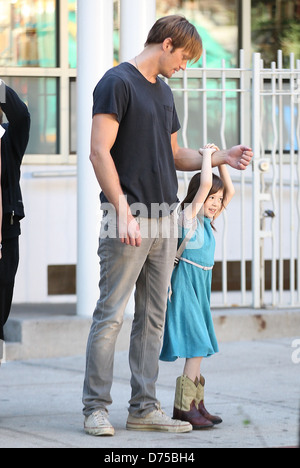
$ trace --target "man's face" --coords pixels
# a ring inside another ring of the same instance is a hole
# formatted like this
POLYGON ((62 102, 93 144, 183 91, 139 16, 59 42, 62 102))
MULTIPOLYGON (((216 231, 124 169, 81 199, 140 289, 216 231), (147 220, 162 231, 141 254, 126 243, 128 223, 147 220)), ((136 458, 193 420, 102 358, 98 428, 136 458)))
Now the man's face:
POLYGON ((161 62, 161 72, 160 72, 163 76, 167 78, 172 78, 173 74, 181 70, 185 70, 188 62, 192 58, 188 54, 186 50, 182 48, 175 49, 171 46, 166 49, 161 62))

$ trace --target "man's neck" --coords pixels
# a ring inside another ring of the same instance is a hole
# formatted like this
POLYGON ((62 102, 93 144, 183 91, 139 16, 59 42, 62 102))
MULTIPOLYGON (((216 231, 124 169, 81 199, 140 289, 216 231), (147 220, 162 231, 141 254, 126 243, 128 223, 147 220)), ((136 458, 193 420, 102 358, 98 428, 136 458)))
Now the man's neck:
POLYGON ((157 77, 159 73, 158 68, 158 61, 157 54, 152 46, 152 48, 144 48, 144 51, 131 60, 129 62, 151 83, 155 84, 157 81, 157 77))

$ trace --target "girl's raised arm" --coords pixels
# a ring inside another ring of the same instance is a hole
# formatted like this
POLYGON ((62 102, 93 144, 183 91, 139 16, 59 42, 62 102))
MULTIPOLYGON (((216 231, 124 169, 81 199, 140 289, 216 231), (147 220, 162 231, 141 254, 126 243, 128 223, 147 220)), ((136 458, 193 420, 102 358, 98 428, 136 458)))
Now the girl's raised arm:
POLYGON ((212 154, 216 151, 216 147, 213 145, 208 145, 202 150, 203 158, 201 175, 199 188, 193 200, 184 210, 184 216, 185 220, 189 220, 193 219, 197 216, 201 209, 211 189, 212 185, 212 154))
POLYGON ((214 218, 215 219, 217 218, 228 205, 232 199, 235 194, 235 189, 230 176, 228 169, 226 165, 222 165, 220 166, 219 167, 219 174, 221 179, 222 179, 224 186, 224 190, 225 196, 224 196, 222 209, 218 212, 214 218))

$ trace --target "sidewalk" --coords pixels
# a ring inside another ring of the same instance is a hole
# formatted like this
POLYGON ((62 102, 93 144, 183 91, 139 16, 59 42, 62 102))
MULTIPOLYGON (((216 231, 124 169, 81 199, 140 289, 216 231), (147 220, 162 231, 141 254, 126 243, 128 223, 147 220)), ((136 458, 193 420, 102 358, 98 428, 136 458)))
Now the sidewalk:
MULTIPOLYGON (((128 402, 130 395, 130 376, 127 351, 118 351, 116 355, 114 383, 112 393, 114 402, 110 409, 110 419, 116 430, 114 438, 95 438, 84 434, 81 399, 85 362, 84 355, 70 357, 9 362, 0 368, 0 448, 102 448, 108 449, 126 448, 129 454, 131 448, 175 449, 230 448, 294 447, 298 445, 298 433, 300 390, 300 364, 292 363, 292 343, 296 338, 276 338, 268 340, 220 343, 220 353, 204 362, 203 371, 206 381, 206 405, 209 410, 223 416, 223 424, 208 431, 194 431, 189 434, 175 434, 131 432, 125 430, 128 402)), ((161 363, 157 394, 165 411, 171 415, 173 404, 175 379, 181 374, 183 362, 178 361, 172 364, 161 363)))

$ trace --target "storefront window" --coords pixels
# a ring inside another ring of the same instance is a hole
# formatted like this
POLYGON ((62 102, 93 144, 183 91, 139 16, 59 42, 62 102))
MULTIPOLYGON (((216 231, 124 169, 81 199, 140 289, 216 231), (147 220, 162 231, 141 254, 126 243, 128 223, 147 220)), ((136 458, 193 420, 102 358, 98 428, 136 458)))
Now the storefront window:
POLYGON ((26 153, 29 154, 59 154, 57 134, 58 121, 57 108, 57 90, 58 80, 54 78, 22 77, 10 77, 5 80, 7 84, 13 88, 24 102, 28 105, 31 116, 31 125, 29 142, 26 153))
POLYGON ((285 62, 284 65, 288 66, 290 53, 294 53, 296 59, 300 59, 300 0, 252 0, 252 38, 253 48, 255 52, 260 52, 265 62, 265 66, 270 66, 272 61, 277 61, 277 51, 282 49, 285 62))
POLYGON ((0 66, 49 67, 57 67, 56 39, 57 35, 56 26, 56 0, 0 0, 0 66))
MULTIPOLYGON (((157 0, 157 16, 160 17, 173 14, 180 14, 186 17, 197 29, 203 41, 207 54, 207 66, 212 68, 219 67, 222 59, 225 59, 227 66, 236 67, 238 63, 238 0, 225 0, 221 2, 217 0, 157 0)), ((191 66, 196 67, 202 66, 202 58, 199 62, 191 66)))
POLYGON ((68 0, 68 6, 69 28, 69 67, 75 69, 77 66, 77 0, 68 0))

